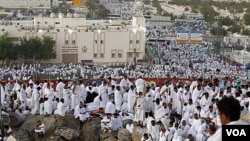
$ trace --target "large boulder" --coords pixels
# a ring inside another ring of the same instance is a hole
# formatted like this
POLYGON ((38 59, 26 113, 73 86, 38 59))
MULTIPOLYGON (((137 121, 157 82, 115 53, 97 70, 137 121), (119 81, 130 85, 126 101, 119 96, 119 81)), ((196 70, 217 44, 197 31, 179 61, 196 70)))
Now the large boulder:
POLYGON ((65 139, 68 140, 73 140, 79 138, 80 134, 80 131, 79 130, 65 127, 56 127, 56 129, 54 131, 54 135, 61 136, 65 139))
POLYGON ((67 127, 73 129, 80 129, 80 120, 78 120, 72 117, 64 116, 57 116, 57 117, 54 124, 56 128, 57 127, 67 127))
POLYGON ((141 140, 142 135, 145 133, 147 133, 147 128, 142 128, 138 126, 136 126, 133 128, 132 135, 132 139, 133 141, 137 141, 141 140))
POLYGON ((114 137, 118 135, 116 134, 119 132, 112 132, 110 133, 106 132, 102 132, 100 135, 100 141, 113 141, 114 137))
POLYGON ((111 131, 113 132, 108 133, 110 132, 102 132, 100 135, 100 141, 112 141, 113 140, 116 135, 117 137, 117 133, 119 132, 115 131, 117 132, 111 131))
POLYGON ((9 141, 16 141, 21 139, 23 141, 64 141, 68 140, 75 141, 100 141, 102 137, 105 141, 112 141, 113 137, 117 135, 117 131, 115 134, 115 132, 110 134, 108 133, 101 136, 101 125, 100 123, 101 119, 99 118, 93 118, 89 121, 82 124, 81 125, 80 121, 74 118, 71 113, 64 117, 52 115, 48 117, 44 117, 44 115, 29 115, 23 123, 17 128, 12 128, 14 129, 9 141), (35 126, 38 120, 41 120, 45 125, 45 135, 42 137, 38 137, 36 133, 34 131, 35 126))
POLYGON ((23 122, 23 121, 18 115, 13 112, 9 112, 11 113, 8 113, 10 118, 10 120, 9 124, 11 128, 18 128, 23 122))
POLYGON ((128 124, 132 124, 133 122, 133 120, 131 119, 127 119, 122 121, 123 128, 126 128, 127 123, 128 124))
POLYGON ((246 114, 242 116, 241 115, 241 120, 246 121, 244 122, 250 123, 250 113, 246 114))
POLYGON ((66 141, 60 136, 51 136, 47 138, 46 137, 46 141, 66 141))
POLYGON ((100 141, 100 136, 99 136, 101 132, 101 119, 99 118, 93 118, 89 121, 84 123, 81 130, 80 141, 100 141))
POLYGON ((131 133, 130 133, 128 129, 124 128, 120 128, 122 129, 119 129, 118 134, 119 141, 132 141, 131 133))
POLYGON ((30 140, 32 141, 37 140, 45 140, 38 138, 38 137, 34 131, 35 126, 38 120, 41 120, 45 125, 45 134, 43 138, 45 138, 51 135, 52 132, 53 134, 54 129, 54 125, 56 118, 55 120, 54 116, 50 116, 45 118, 44 115, 29 115, 26 119, 21 126, 18 127, 18 129, 14 130, 12 134, 11 133, 12 137, 16 140, 20 140, 21 139, 25 141, 26 138, 25 138, 27 135, 27 141, 30 140))
POLYGON ((34 137, 29 131, 25 130, 15 130, 17 131, 13 131, 13 132, 9 138, 8 137, 7 141, 20 141, 18 140, 27 141, 33 141, 36 139, 34 137))

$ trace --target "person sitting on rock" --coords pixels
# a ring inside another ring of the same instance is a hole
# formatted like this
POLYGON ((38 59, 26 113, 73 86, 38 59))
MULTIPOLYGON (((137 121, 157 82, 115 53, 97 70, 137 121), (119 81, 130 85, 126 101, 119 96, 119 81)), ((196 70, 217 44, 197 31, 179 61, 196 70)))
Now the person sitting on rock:
POLYGON ((34 131, 38 134, 39 137, 42 137, 45 133, 45 124, 43 123, 39 120, 38 120, 34 131))
POLYGON ((69 106, 65 105, 64 103, 64 99, 61 99, 59 103, 57 105, 57 109, 56 107, 55 113, 56 115, 65 116, 67 112, 68 114, 69 110, 69 106))
POLYGON ((111 118, 112 114, 108 114, 110 113, 106 114, 102 120, 101 121, 101 129, 103 132, 107 132, 107 131, 111 132, 111 118))
POLYGON ((144 133, 141 139, 141 141, 152 141, 150 137, 147 133, 144 133))
POLYGON ((5 125, 3 131, 3 135, 4 139, 3 137, 4 141, 6 141, 8 137, 9 137, 12 132, 12 129, 7 125, 5 125))
POLYGON ((119 141, 119 138, 116 136, 114 136, 113 141, 119 141))
POLYGON ((76 119, 80 119, 80 121, 85 122, 85 121, 89 121, 90 120, 90 116, 87 105, 86 105, 81 101, 80 100, 80 104, 76 106, 74 111, 74 115, 76 119))
POLYGON ((122 129, 122 120, 118 113, 115 113, 111 119, 111 129, 114 131, 118 131, 121 127, 122 129))

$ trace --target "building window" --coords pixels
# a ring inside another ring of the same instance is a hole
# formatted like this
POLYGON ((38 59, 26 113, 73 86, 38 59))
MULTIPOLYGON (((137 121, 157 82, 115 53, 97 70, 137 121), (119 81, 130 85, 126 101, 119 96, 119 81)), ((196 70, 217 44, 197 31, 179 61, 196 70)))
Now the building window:
POLYGON ((68 40, 65 40, 65 44, 67 45, 68 44, 68 40))
POLYGON ((93 41, 96 43, 94 44, 97 44, 97 40, 93 41))
POLYGON ((72 40, 72 44, 74 45, 76 43, 75 40, 72 40))
POLYGON ((134 43, 133 42, 133 40, 130 40, 130 44, 134 43))
POLYGON ((55 24, 60 24, 60 22, 55 22, 55 24))
POLYGON ((129 58, 133 57, 133 53, 131 52, 129 52, 128 55, 129 58))
POLYGON ((53 43, 56 44, 56 42, 57 41, 53 40, 53 43))
POLYGON ((139 57, 139 53, 137 51, 136 53, 136 57, 139 57))
POLYGON ((45 24, 47 24, 47 21, 45 21, 45 24))
POLYGON ((100 57, 103 58, 104 56, 103 52, 102 54, 101 52, 100 57))
POLYGON ((37 22, 37 24, 40 24, 40 22, 37 22))
POLYGON ((103 40, 101 40, 100 43, 103 44, 103 40))
POLYGON ((94 58, 97 58, 97 53, 94 53, 94 58))
POLYGON ((114 58, 116 57, 115 53, 116 55, 116 50, 112 50, 111 53, 111 57, 114 58))
POLYGON ((118 58, 122 58, 122 50, 118 50, 118 58))
POLYGON ((139 44, 139 40, 136 40, 136 44, 139 44))

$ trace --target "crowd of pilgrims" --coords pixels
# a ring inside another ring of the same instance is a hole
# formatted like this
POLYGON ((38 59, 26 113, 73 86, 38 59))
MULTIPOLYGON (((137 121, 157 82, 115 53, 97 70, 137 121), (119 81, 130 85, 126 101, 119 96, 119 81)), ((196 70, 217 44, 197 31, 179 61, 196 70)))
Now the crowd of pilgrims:
POLYGON ((28 115, 33 114, 44 115, 45 118, 52 115, 63 116, 67 116, 69 111, 73 111, 74 118, 79 119, 82 123, 87 122, 93 117, 97 117, 101 118, 101 127, 103 132, 107 132, 116 131, 122 128, 122 121, 126 119, 133 119, 137 124, 127 124, 126 127, 131 133, 134 126, 138 126, 147 130, 142 137, 142 140, 163 141, 169 140, 176 141, 188 140, 192 141, 204 141, 215 132, 215 126, 221 126, 218 116, 217 103, 225 97, 233 97, 239 101, 241 106, 241 115, 249 114, 250 108, 249 104, 250 98, 249 83, 247 82, 237 85, 233 85, 228 77, 221 79, 214 78, 210 79, 199 78, 193 81, 174 80, 168 81, 161 85, 146 82, 141 76, 132 81, 125 75, 118 84, 111 76, 103 79, 101 84, 95 83, 85 83, 81 80, 76 80, 68 81, 60 79, 55 83, 46 80, 42 83, 31 79, 28 81, 17 81, 13 83, 8 82, 1 84, 1 101, 3 114, 8 115, 8 112, 15 112, 21 119, 25 120, 28 115))
POLYGON ((128 1, 112 0, 99 0, 102 5, 110 11, 110 15, 119 15, 121 19, 128 20, 132 19, 132 17, 135 17, 142 16, 142 13, 140 11, 136 10, 135 5, 134 7, 135 3, 134 2, 128 1))
MULTIPOLYGON (((169 42, 156 42, 148 44, 147 48, 153 53, 152 64, 148 66, 137 65, 135 69, 131 63, 118 63, 114 65, 94 65, 72 64, 60 64, 47 66, 43 66, 39 64, 34 65, 20 64, 16 64, 0 68, 1 76, 1 80, 8 76, 8 80, 15 80, 15 82, 7 81, 1 83, 0 89, 2 109, 2 113, 6 115, 10 112, 14 112, 24 121, 29 114, 44 115, 45 118, 52 115, 61 116, 68 116, 71 110, 73 112, 73 116, 84 123, 95 117, 101 118, 101 128, 103 132, 107 132, 116 131, 122 128, 122 121, 128 119, 134 120, 137 124, 127 124, 126 127, 131 133, 135 125, 147 130, 143 133, 141 141, 206 141, 209 137, 215 133, 216 127, 221 125, 218 114, 217 104, 225 97, 233 97, 239 101, 241 106, 241 116, 249 113, 250 109, 249 103, 250 99, 250 86, 249 82, 235 84, 229 80, 238 78, 246 80, 248 74, 244 69, 239 67, 224 59, 220 56, 213 53, 214 47, 210 42, 204 42, 200 44, 190 44, 192 43, 178 44, 174 38, 169 42), (174 79, 163 84, 149 83, 145 81, 145 78, 195 78, 194 81, 185 81, 174 79), (35 75, 44 75, 48 74, 52 76, 58 76, 56 84, 48 80, 41 82, 35 80, 35 75), (79 76, 82 78, 102 78, 101 83, 95 83, 91 81, 87 83, 83 79, 78 80, 79 76), (134 82, 128 78, 136 78, 134 82)), ((196 21, 189 23, 180 21, 171 26, 165 25, 154 25, 150 23, 146 23, 147 32, 145 38, 163 38, 169 36, 175 35, 175 30, 191 29, 200 30, 205 30, 203 21, 196 21)), ((122 19, 131 19, 131 17, 139 15, 130 2, 126 2, 122 3, 114 0, 100 0, 100 3, 110 10, 111 15, 121 15, 122 19)), ((45 133, 45 124, 39 121, 39 125, 43 128, 35 131, 45 133)), ((8 131, 12 131, 11 127, 6 127, 8 131)))

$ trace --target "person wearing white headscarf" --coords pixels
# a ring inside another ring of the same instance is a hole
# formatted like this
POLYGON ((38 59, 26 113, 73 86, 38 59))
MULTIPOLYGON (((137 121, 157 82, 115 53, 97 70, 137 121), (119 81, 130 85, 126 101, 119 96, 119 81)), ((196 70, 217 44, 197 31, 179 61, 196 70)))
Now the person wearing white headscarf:
POLYGON ((203 127, 204 126, 200 126, 198 129, 197 135, 195 136, 195 140, 198 141, 206 141, 206 136, 202 133, 204 132, 203 127))
POLYGON ((78 117, 80 121, 84 122, 90 118, 89 112, 87 106, 85 105, 84 104, 81 100, 80 102, 81 103, 74 108, 75 109, 74 112, 74 116, 77 120, 78 117))
POLYGON ((140 91, 144 91, 144 84, 145 80, 141 78, 143 77, 141 76, 140 75, 138 79, 136 79, 135 84, 137 91, 138 94, 140 91))
POLYGON ((81 89, 78 83, 76 82, 74 82, 74 83, 71 89, 72 89, 71 100, 71 108, 74 109, 76 107, 80 100, 81 90, 81 89))
POLYGON ((172 141, 182 141, 181 130, 179 129, 175 131, 172 141))
POLYGON ((185 119, 182 119, 181 121, 181 125, 179 126, 181 133, 180 133, 182 137, 182 138, 186 138, 190 129, 190 125, 188 125, 185 119))
POLYGON ((113 114, 117 112, 116 111, 115 102, 113 102, 109 101, 106 105, 105 109, 105 113, 109 114, 113 114))
POLYGON ((41 88, 40 86, 35 89, 34 90, 32 93, 32 99, 31 97, 32 101, 32 102, 34 106, 31 111, 32 115, 33 114, 39 113, 39 101, 41 97, 41 90, 40 92, 41 88))
POLYGON ((130 88, 130 90, 128 92, 128 102, 127 107, 128 105, 128 112, 132 113, 133 112, 133 108, 135 101, 136 97, 136 93, 133 84, 130 88))
POLYGON ((121 111, 122 110, 122 106, 123 98, 120 88, 119 84, 118 86, 117 84, 116 89, 114 94, 114 98, 116 109, 117 111, 121 111))
POLYGON ((118 131, 121 127, 122 129, 122 121, 121 116, 118 115, 120 114, 114 114, 111 118, 111 129, 114 131, 118 131))
POLYGON ((159 128, 160 130, 159 141, 166 141, 169 133, 168 129, 167 131, 166 128, 164 126, 160 126, 159 128))
POLYGON ((145 101, 145 98, 143 94, 143 92, 139 92, 139 94, 136 98, 135 102, 134 107, 136 111, 136 120, 138 121, 139 125, 143 126, 143 122, 145 119, 145 103, 146 105, 145 101))
POLYGON ((101 107, 105 107, 105 106, 109 100, 108 97, 108 87, 107 82, 105 79, 99 87, 99 91, 98 92, 100 100, 100 105, 101 107))
POLYGON ((194 116, 192 124, 190 130, 188 134, 190 134, 195 137, 198 132, 198 128, 202 125, 202 122, 200 118, 199 118, 197 113, 195 113, 194 116))
POLYGON ((150 137, 151 137, 153 141, 158 141, 160 133, 159 130, 159 125, 155 123, 155 120, 151 120, 150 124, 152 125, 148 128, 148 133, 150 137))
POLYGON ((44 91, 44 101, 45 99, 44 104, 44 110, 45 116, 51 115, 52 113, 53 108, 52 107, 53 94, 51 90, 50 89, 51 87, 49 83, 47 83, 47 86, 44 91))

